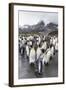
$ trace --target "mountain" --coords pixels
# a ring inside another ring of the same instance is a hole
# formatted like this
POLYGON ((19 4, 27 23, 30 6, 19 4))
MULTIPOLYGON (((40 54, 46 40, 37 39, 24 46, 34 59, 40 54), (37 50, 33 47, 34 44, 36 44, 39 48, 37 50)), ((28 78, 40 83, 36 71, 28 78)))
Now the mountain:
POLYGON ((45 26, 50 30, 50 29, 53 30, 57 30, 58 28, 57 29, 58 25, 51 22, 45 26))
POLYGON ((39 31, 37 32, 44 31, 44 27, 45 23, 42 21, 38 22, 37 24, 33 25, 24 25, 23 27, 19 27, 19 33, 26 33, 27 31, 27 33, 31 32, 35 32, 39 31))
POLYGON ((34 33, 38 32, 49 33, 56 30, 57 31, 58 31, 58 27, 57 29, 58 25, 51 22, 45 26, 45 25, 44 21, 41 21, 36 24, 34 25, 24 25, 23 27, 19 27, 19 31, 20 35, 22 33, 29 33, 34 32, 34 33))

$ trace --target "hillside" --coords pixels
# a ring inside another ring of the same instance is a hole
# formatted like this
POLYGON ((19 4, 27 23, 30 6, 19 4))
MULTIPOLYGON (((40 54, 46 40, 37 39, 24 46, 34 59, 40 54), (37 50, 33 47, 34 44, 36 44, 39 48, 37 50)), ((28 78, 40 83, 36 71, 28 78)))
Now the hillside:
POLYGON ((39 33, 37 32, 49 33, 54 31, 58 31, 58 27, 57 29, 58 25, 51 22, 49 23, 45 26, 45 23, 42 21, 38 22, 37 24, 33 25, 24 25, 23 27, 19 27, 19 34, 26 33, 39 33))

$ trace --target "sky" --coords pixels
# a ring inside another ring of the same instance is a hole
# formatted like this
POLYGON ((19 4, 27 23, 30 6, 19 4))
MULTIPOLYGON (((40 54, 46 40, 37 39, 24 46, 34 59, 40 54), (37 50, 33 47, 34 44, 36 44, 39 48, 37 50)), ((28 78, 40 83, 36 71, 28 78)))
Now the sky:
POLYGON ((54 22, 52 23, 58 24, 58 13, 56 12, 57 13, 53 12, 42 12, 28 11, 19 11, 19 26, 28 25, 32 25, 36 24, 41 21, 43 20, 45 24, 45 25, 49 23, 50 22, 54 22))

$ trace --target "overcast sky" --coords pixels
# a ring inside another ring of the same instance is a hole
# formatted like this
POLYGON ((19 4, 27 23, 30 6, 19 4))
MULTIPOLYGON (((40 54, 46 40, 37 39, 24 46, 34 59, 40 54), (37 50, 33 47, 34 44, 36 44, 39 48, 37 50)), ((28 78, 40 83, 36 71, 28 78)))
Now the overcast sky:
POLYGON ((56 12, 57 13, 49 12, 36 12, 32 11, 34 12, 28 11, 19 11, 19 26, 27 25, 31 25, 36 24, 40 21, 43 20, 45 23, 46 24, 50 22, 52 22, 58 24, 58 13, 56 12))

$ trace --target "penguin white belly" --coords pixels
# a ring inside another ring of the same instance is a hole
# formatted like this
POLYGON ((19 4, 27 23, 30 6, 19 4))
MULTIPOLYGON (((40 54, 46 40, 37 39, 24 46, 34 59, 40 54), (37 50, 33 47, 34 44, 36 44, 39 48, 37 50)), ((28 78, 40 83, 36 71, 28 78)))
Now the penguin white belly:
POLYGON ((55 50, 58 50, 58 43, 56 43, 55 48, 55 50))
POLYGON ((45 61, 46 63, 47 61, 46 54, 45 53, 42 61, 43 66, 45 61))
POLYGON ((51 50, 51 55, 53 58, 54 51, 54 47, 52 47, 51 50))
POLYGON ((39 49, 37 49, 37 58, 38 60, 41 53, 41 50, 39 49))
POLYGON ((29 48, 30 47, 26 46, 26 53, 28 57, 29 55, 29 48))
POLYGON ((41 68, 41 63, 39 63, 38 68, 40 74, 41 68))
POLYGON ((46 62, 48 63, 50 59, 51 55, 50 49, 47 53, 46 58, 46 62))
POLYGON ((35 51, 32 51, 30 52, 29 63, 34 63, 35 61, 35 51))

